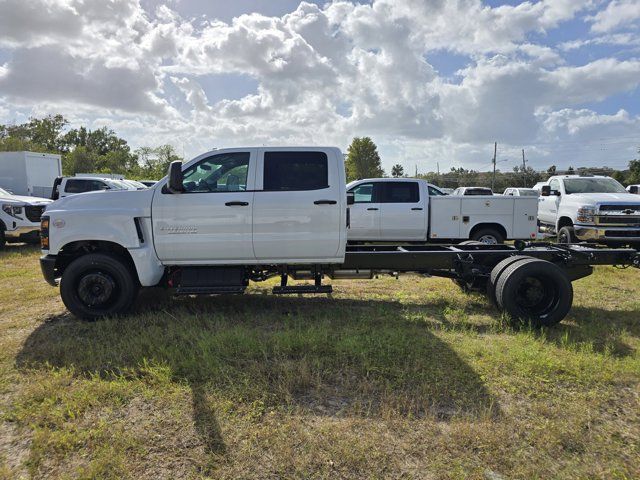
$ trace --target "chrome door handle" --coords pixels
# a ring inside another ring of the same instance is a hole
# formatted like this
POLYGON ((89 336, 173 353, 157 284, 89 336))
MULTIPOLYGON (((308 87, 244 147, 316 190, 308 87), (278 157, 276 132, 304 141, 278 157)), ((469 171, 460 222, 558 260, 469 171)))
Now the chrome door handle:
POLYGON ((249 204, 248 202, 238 201, 231 201, 225 203, 225 206, 248 206, 249 204))
POLYGON ((322 200, 318 200, 314 201, 314 204, 317 205, 332 205, 337 204, 337 201, 335 200, 324 199, 322 200))

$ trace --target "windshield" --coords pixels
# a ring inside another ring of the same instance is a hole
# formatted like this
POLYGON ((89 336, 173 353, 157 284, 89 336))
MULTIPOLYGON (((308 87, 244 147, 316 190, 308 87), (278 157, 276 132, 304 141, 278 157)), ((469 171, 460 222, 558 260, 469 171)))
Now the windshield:
POLYGON ((127 190, 133 188, 121 181, 117 180, 109 180, 108 183, 112 190, 127 190))
POLYGON ((519 190, 520 196, 535 196, 535 197, 539 196, 539 192, 538 191, 533 189, 529 189, 525 190, 526 189, 521 189, 519 190))
POLYGON ((618 182, 611 178, 573 178, 564 180, 566 194, 587 193, 627 193, 623 186, 618 182))

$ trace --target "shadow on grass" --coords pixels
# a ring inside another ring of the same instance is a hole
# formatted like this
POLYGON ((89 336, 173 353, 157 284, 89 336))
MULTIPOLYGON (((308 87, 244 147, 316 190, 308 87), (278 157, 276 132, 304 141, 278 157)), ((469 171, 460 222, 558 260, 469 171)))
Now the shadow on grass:
POLYGON ((621 358, 634 354, 634 349, 623 340, 623 336, 630 336, 640 338, 640 323, 638 319, 638 311, 614 310, 608 310, 591 307, 587 308, 577 306, 572 308, 568 321, 559 324, 553 328, 542 330, 539 335, 559 346, 578 350, 585 349, 600 353, 606 353, 621 358))
MULTIPOLYGON (((69 315, 52 317, 38 326, 26 340, 16 359, 17 366, 22 369, 60 367, 72 367, 77 374, 110 376, 121 373, 134 378, 144 364, 168 366, 175 381, 188 383, 192 392, 194 425, 211 453, 224 453, 225 446, 211 398, 223 398, 237 408, 280 409, 335 416, 371 416, 398 415, 412 417, 431 415, 444 421, 454 416, 491 417, 499 415, 499 407, 476 372, 445 342, 433 333, 426 321, 417 321, 402 303, 392 301, 313 298, 283 298, 257 294, 234 297, 184 298, 169 303, 162 292, 150 291, 141 301, 138 315, 82 323, 69 315)), ((438 316, 442 306, 426 305, 421 307, 423 315, 438 316)))

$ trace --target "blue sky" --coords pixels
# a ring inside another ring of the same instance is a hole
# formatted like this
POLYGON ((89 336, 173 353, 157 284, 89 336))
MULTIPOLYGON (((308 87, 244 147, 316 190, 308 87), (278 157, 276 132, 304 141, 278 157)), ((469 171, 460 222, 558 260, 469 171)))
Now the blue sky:
POLYGON ((285 144, 331 144, 345 150, 353 136, 370 135, 378 145, 386 169, 399 162, 410 172, 458 167, 485 169, 496 140, 503 170, 519 164, 521 148, 525 148, 531 166, 541 169, 573 165, 623 167, 636 156, 640 142, 640 2, 634 0, 447 1, 395 0, 312 2, 256 0, 176 0, 165 2, 154 0, 69 0, 65 2, 0 0, 0 122, 11 123, 50 113, 62 113, 74 126, 83 124, 95 129, 108 124, 135 147, 171 143, 190 157, 214 146, 285 144))

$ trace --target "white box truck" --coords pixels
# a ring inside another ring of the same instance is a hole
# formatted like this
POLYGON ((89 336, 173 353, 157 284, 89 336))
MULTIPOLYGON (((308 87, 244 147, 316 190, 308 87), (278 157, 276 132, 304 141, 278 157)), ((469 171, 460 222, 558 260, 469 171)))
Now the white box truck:
POLYGON ((16 195, 50 198, 54 180, 62 174, 61 156, 57 154, 38 153, 25 151, 0 152, 0 187, 11 192, 16 195))

